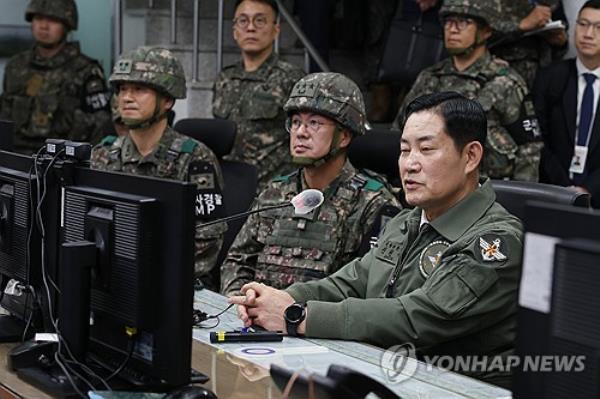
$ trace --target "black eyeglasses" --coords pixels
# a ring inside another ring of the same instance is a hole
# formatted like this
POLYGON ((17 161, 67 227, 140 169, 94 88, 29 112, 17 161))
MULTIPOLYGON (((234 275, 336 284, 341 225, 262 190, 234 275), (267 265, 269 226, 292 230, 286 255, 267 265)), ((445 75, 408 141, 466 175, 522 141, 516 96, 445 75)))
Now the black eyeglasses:
POLYGON ((264 28, 269 22, 268 17, 262 14, 256 14, 251 18, 246 15, 242 15, 234 19, 233 22, 234 27, 241 29, 246 29, 249 25, 251 21, 254 28, 260 29, 264 28))

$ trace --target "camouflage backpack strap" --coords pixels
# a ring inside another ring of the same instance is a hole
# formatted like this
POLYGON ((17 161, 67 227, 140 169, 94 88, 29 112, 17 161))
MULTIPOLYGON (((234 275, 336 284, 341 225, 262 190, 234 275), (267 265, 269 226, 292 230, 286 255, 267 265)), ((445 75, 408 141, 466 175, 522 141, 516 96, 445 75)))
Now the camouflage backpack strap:
POLYGON ((171 178, 175 177, 179 180, 183 180, 184 173, 187 173, 187 161, 179 162, 182 157, 190 158, 190 157, 197 145, 196 141, 190 138, 182 137, 176 137, 171 144, 166 154, 164 162, 160 163, 157 169, 158 177, 171 178), (185 166, 180 170, 176 172, 174 177, 173 175, 178 164, 185 166))

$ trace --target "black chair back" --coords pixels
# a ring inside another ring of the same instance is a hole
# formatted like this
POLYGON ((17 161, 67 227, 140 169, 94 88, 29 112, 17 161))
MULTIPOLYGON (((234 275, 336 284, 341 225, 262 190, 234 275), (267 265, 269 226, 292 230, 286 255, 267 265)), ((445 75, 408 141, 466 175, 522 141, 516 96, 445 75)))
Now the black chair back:
MULTIPOLYGON (((257 192, 258 182, 258 172, 255 166, 243 162, 223 160, 222 157, 230 153, 234 143, 237 128, 235 122, 223 119, 211 119, 189 118, 180 120, 176 123, 174 129, 180 133, 187 135, 205 144, 212 150, 219 160, 225 184, 223 191, 223 199, 227 216, 244 212, 250 208, 257 192)), ((217 259, 217 265, 220 266, 225 258, 230 247, 247 218, 244 218, 228 222, 228 229, 224 236, 224 242, 217 259)), ((218 266, 214 274, 218 274, 218 266)))
MULTIPOLYGON (((221 166, 225 183, 225 187, 223 191, 223 199, 227 214, 231 215, 247 211, 253 203, 257 191, 258 183, 258 172, 256 167, 252 165, 242 162, 221 160, 221 166)), ((217 264, 220 266, 225 258, 230 247, 247 218, 248 217, 228 222, 228 229, 224 236, 224 240, 223 245, 218 257, 217 264)))
POLYGON ((179 120, 174 127, 176 131, 191 137, 203 143, 211 149, 219 159, 231 152, 235 138, 237 129, 235 122, 223 119, 214 119, 188 118, 179 120))
POLYGON ((369 169, 385 176, 390 184, 396 186, 400 186, 400 182, 398 166, 398 160, 400 153, 400 142, 401 132, 384 129, 373 129, 367 131, 365 135, 356 138, 352 141, 348 151, 348 156, 352 164, 356 167, 362 169, 369 169))
POLYGON ((517 181, 492 180, 492 185, 496 193, 497 201, 511 213, 521 219, 524 218, 526 202, 533 200, 542 202, 569 205, 580 207, 589 207, 591 198, 589 194, 581 193, 569 188, 541 183, 517 181))

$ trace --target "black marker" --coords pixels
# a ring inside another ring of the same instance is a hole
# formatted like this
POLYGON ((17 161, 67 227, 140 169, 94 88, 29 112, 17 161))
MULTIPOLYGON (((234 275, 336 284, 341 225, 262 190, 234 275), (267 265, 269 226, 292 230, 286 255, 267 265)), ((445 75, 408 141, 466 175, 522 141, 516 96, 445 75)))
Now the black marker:
POLYGON ((210 332, 210 343, 228 343, 251 342, 279 342, 283 340, 283 332, 258 331, 258 332, 252 329, 243 329, 240 331, 225 332, 225 331, 210 332))

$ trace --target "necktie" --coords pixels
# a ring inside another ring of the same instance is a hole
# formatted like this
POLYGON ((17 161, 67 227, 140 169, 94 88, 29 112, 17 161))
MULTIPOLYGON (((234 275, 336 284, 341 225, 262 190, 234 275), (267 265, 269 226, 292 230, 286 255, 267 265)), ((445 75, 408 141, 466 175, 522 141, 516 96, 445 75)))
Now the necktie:
MULTIPOLYGON (((580 118, 577 135, 577 146, 586 146, 588 141, 592 119, 593 112, 594 94, 593 84, 596 78, 596 75, 588 73, 584 73, 583 76, 586 82, 586 86, 582 97, 580 111, 580 118)), ((577 184, 582 182, 584 174, 574 174, 573 178, 573 182, 577 184)))

